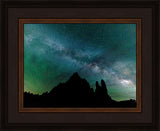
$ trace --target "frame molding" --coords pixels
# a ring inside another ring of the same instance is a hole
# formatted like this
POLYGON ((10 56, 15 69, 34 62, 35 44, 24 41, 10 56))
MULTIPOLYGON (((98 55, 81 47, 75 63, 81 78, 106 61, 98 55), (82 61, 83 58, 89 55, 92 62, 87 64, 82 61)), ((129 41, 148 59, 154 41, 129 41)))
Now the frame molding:
POLYGON ((0 108, 1 112, 0 113, 0 129, 5 130, 13 130, 13 129, 17 130, 21 129, 22 130, 33 130, 37 129, 42 130, 42 129, 47 130, 77 130, 75 129, 82 130, 86 129, 99 130, 131 130, 129 131, 136 130, 142 130, 147 131, 145 130, 157 131, 160 129, 159 118, 160 111, 159 110, 160 103, 159 90, 159 49, 159 36, 160 32, 159 25, 160 3, 158 0, 148 1, 142 1, 144 0, 136 1, 138 0, 130 1, 127 0, 123 1, 97 1, 99 0, 93 1, 88 0, 84 1, 53 1, 48 1, 38 0, 26 1, 22 0, 20 1, 12 0, 14 1, 6 0, 0 0, 0 6, 1 12, 0 17, 2 18, 0 24, 1 30, 0 34, 1 38, 0 44, 1 50, 0 57, 1 63, 0 68, 1 72, 0 79, 0 96, 1 94, 0 108), (152 8, 152 14, 153 16, 152 21, 152 25, 153 29, 152 30, 153 42, 152 46, 153 48, 152 53, 153 51, 152 58, 153 56, 152 65, 152 72, 153 70, 152 79, 153 82, 152 87, 153 94, 152 117, 152 123, 136 123, 132 124, 128 123, 120 123, 112 124, 99 123, 95 124, 89 123, 72 124, 72 123, 68 124, 60 123, 62 124, 44 123, 39 123, 35 124, 31 123, 21 123, 13 124, 8 123, 8 100, 7 96, 8 88, 7 90, 8 84, 8 41, 8 8, 48 8, 53 7, 57 8, 61 7, 72 8, 86 8, 84 7, 90 8, 97 7, 95 8, 109 7, 114 8, 112 7, 125 8, 152 8))

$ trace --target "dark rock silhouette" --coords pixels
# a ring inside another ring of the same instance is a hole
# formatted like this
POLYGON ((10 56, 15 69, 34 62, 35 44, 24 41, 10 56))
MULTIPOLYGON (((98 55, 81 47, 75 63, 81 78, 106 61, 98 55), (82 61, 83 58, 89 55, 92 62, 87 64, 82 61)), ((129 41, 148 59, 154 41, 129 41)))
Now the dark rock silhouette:
POLYGON ((101 87, 98 82, 97 80, 96 82, 96 86, 95 95, 96 101, 96 105, 101 106, 105 106, 103 105, 110 106, 110 103, 114 102, 113 101, 109 95, 108 94, 108 93, 104 80, 101 80, 101 87))
POLYGON ((84 79, 80 78, 81 77, 77 74, 79 73, 74 73, 69 79, 66 83, 61 83, 59 84, 55 87, 48 93, 49 92, 44 93, 41 95, 36 95, 28 92, 24 92, 24 107, 70 107, 136 107, 136 101, 131 99, 131 100, 122 101, 118 102, 112 99, 108 94, 107 88, 105 83, 104 80, 101 80, 101 87, 98 82, 97 80, 96 83, 96 89, 94 93, 93 88, 90 88, 90 86, 88 82, 84 79))

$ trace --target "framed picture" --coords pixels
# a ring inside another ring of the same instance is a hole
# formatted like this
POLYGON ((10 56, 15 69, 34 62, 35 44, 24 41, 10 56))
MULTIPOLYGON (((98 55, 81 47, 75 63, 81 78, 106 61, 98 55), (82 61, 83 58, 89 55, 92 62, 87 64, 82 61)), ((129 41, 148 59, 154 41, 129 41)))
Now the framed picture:
POLYGON ((19 96, 19 111, 49 112, 118 112, 141 112, 141 19, 19 19, 19 96), (102 82, 100 87, 98 80, 102 82))
POLYGON ((0 59, 1 63, 0 70, 1 70, 0 89, 0 130, 60 130, 129 130, 133 131, 146 130, 157 131, 160 129, 159 124, 159 35, 159 2, 155 0, 151 1, 128 1, 128 0, 116 2, 112 1, 81 1, 47 1, 40 0, 22 1, 11 1, 0 1, 1 12, 0 16, 1 22, 1 55, 0 59))

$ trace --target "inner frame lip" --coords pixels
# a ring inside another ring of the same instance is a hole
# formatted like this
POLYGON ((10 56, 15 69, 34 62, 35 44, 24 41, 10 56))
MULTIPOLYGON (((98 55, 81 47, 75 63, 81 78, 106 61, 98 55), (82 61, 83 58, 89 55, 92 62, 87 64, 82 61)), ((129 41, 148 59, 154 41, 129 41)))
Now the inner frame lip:
POLYGON ((141 67, 141 19, 19 19, 19 112, 141 112, 141 67), (136 24, 136 95, 137 107, 135 108, 76 108, 78 107, 74 108, 24 108, 23 105, 23 100, 24 80, 24 35, 24 24, 41 24, 39 23, 44 24, 69 24, 76 23, 83 24, 87 23, 101 24, 136 24))

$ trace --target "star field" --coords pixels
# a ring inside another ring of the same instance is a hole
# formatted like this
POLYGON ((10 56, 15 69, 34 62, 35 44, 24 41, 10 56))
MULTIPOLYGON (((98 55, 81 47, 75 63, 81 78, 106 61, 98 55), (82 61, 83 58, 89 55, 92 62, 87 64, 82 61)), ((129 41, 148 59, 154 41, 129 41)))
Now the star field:
POLYGON ((81 77, 86 79, 90 84, 91 87, 95 89, 95 82, 103 79, 106 83, 109 93, 113 99, 117 100, 136 99, 136 24, 24 24, 24 91, 30 92, 36 94, 41 94, 47 91, 49 91, 58 84, 67 81, 74 72, 78 72, 81 77))

